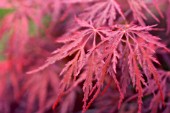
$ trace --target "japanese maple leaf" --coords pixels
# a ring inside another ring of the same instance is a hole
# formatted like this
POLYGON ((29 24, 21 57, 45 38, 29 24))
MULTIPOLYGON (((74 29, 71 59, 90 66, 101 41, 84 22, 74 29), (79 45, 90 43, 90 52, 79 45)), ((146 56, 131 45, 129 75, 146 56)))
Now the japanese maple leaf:
MULTIPOLYGON (((159 22, 159 19, 151 12, 146 3, 145 0, 128 0, 129 5, 131 10, 132 10, 134 19, 138 21, 141 25, 145 25, 144 19, 145 21, 147 18, 145 14, 143 13, 143 9, 144 10, 148 13, 158 22, 159 22)), ((157 4, 155 4, 155 5, 160 13, 162 15, 161 11, 159 10, 161 9, 158 9, 157 4)), ((157 2, 153 2, 155 3, 157 2)))
MULTIPOLYGON (((136 89, 137 93, 138 91, 138 106, 139 104, 138 112, 140 113, 142 108, 141 109, 142 103, 143 92, 142 83, 145 87, 149 87, 147 86, 150 85, 150 82, 147 82, 147 84, 143 78, 143 75, 140 68, 137 66, 140 65, 147 78, 148 81, 152 78, 150 77, 153 76, 154 80, 155 81, 157 85, 159 90, 160 90, 160 94, 162 101, 164 100, 161 86, 159 78, 159 74, 157 70, 154 66, 152 62, 154 62, 158 63, 158 62, 153 56, 154 52, 159 48, 163 48, 167 50, 165 46, 159 42, 159 38, 151 35, 147 32, 145 31, 147 30, 151 30, 151 27, 130 26, 126 28, 122 28, 125 30, 123 30, 125 34, 126 40, 125 42, 126 44, 125 48, 129 48, 129 50, 126 49, 123 54, 122 61, 124 58, 124 61, 120 63, 122 63, 127 61, 129 66, 129 73, 134 87, 135 85, 136 89), (126 57, 124 56, 125 54, 129 56, 126 57), (130 52, 127 52, 128 51, 130 52)), ((126 63, 125 63, 126 65, 128 64, 126 63)))
POLYGON ((95 25, 96 26, 107 25, 105 24, 109 25, 113 25, 114 22, 116 18, 117 14, 118 11, 118 15, 119 13, 124 20, 125 20, 125 17, 118 3, 114 0, 105 0, 103 1, 98 1, 94 3, 96 4, 92 4, 94 5, 88 7, 84 12, 85 13, 80 14, 80 17, 85 20, 89 22, 90 21, 92 21, 95 25))
MULTIPOLYGON (((96 59, 96 64, 95 62, 92 66, 92 62, 96 56, 94 51, 96 47, 97 34, 101 35, 101 39, 104 40, 104 38, 101 34, 103 33, 107 35, 107 29, 106 31, 98 30, 91 25, 84 21, 77 19, 77 23, 78 22, 80 26, 89 28, 84 30, 77 32, 79 31, 76 31, 70 34, 71 33, 65 35, 56 41, 62 43, 67 43, 62 47, 53 52, 54 56, 48 59, 46 64, 36 70, 35 70, 29 73, 31 73, 36 72, 42 70, 49 65, 55 63, 55 61, 61 60, 76 53, 75 57, 67 63, 61 72, 60 75, 63 75, 63 80, 61 81, 59 97, 61 97, 66 89, 74 87, 79 83, 84 80, 85 80, 84 86, 83 89, 85 93, 84 96, 84 108, 83 106, 84 112, 88 108, 91 102, 90 102, 87 107, 86 102, 90 93, 92 89, 92 83, 93 79, 100 81, 100 85, 102 84, 104 79, 103 80, 100 78, 102 78, 105 76, 105 71, 106 73, 109 62, 109 59, 107 65, 103 63, 96 59), (97 62, 101 63, 100 66, 104 66, 103 70, 102 75, 98 75, 102 77, 96 77, 94 78, 92 77, 93 73, 100 74, 96 69, 99 67, 93 68, 97 63, 97 62), (86 68, 84 73, 80 74, 83 68, 86 68), (74 77, 73 78, 75 79, 71 80, 73 74, 74 77), (73 82, 75 81, 78 76, 77 82, 73 82), (85 53, 85 51, 88 51, 88 54, 85 53), (90 44, 89 46, 89 40, 92 45, 90 44), (88 50, 85 49, 87 48, 88 50)), ((98 93, 99 91, 100 87, 99 89, 98 87, 98 93)), ((96 87, 95 85, 93 89, 96 87)), ((59 101, 58 99, 57 102, 59 101)))
POLYGON ((84 102, 83 109, 83 113, 87 110, 94 100, 99 94, 102 87, 104 83, 106 76, 111 76, 113 80, 116 84, 118 91, 119 89, 120 96, 119 107, 123 99, 124 95, 119 85, 119 82, 116 77, 118 61, 122 61, 123 65, 128 64, 128 68, 130 77, 134 87, 138 93, 138 106, 139 104, 138 112, 142 112, 141 111, 143 92, 142 83, 146 88, 149 83, 147 84, 144 79, 141 71, 143 70, 146 76, 153 76, 154 79, 160 91, 161 96, 163 97, 161 88, 158 77, 159 75, 157 71, 152 62, 158 62, 152 56, 157 48, 165 48, 165 46, 159 42, 159 38, 151 35, 147 32, 153 28, 149 26, 144 27, 132 25, 116 25, 111 28, 109 27, 103 27, 95 28, 92 23, 87 22, 82 20, 76 19, 80 27, 85 29, 78 29, 70 33, 66 34, 57 40, 57 42, 64 43, 62 47, 53 52, 53 56, 48 58, 46 63, 42 66, 37 69, 30 72, 33 73, 42 70, 47 67, 51 64, 53 64, 57 61, 61 60, 70 56, 74 57, 67 63, 59 75, 63 76, 60 87, 60 93, 58 94, 58 98, 54 107, 57 105, 66 90, 66 91, 78 84, 79 82, 75 83, 76 79, 84 82, 83 89, 84 93, 84 97, 83 102, 84 102), (92 99, 87 104, 90 94, 94 94, 92 99), (150 42, 152 46, 149 49, 148 46, 150 42), (140 65, 142 70, 137 66, 140 65), (93 81, 96 81, 93 85, 93 81), (145 57, 140 57, 143 55, 145 57), (83 73, 79 72, 83 71, 83 73))

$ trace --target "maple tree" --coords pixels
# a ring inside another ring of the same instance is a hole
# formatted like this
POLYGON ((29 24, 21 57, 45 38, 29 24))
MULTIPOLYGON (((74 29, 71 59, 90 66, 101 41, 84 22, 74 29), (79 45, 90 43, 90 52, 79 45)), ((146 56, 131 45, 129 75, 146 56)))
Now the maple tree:
POLYGON ((169 37, 170 33, 170 0, 164 0, 161 1, 157 0, 49 0, 45 2, 42 0, 1 0, 0 7, 0 85, 0 112, 7 113, 49 113, 53 112, 60 113, 89 113, 93 112, 98 113, 160 113, 170 113, 169 107, 170 93, 169 89, 170 65, 170 42, 169 37))

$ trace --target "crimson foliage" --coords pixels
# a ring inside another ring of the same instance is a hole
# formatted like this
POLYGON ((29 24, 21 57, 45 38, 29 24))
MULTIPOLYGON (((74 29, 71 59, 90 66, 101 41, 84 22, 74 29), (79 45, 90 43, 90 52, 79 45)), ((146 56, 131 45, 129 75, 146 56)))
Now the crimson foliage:
POLYGON ((5 113, 50 113, 54 112, 59 113, 92 113, 90 112, 100 113, 170 113, 170 94, 169 85, 170 75, 170 52, 169 48, 170 44, 170 1, 166 0, 75 0, 50 0, 46 1, 42 0, 1 0, 0 7, 0 89, 0 112, 5 113))

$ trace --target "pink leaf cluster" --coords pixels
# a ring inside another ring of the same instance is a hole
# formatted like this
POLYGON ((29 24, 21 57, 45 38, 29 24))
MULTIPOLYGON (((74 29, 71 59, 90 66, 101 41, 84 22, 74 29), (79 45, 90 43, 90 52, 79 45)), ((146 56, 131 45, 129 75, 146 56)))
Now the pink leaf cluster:
POLYGON ((155 0, 50 0, 46 1, 42 0, 3 0, 0 4, 0 9, 12 9, 13 11, 3 17, 0 21, 0 40, 5 46, 1 52, 1 42, 0 45, 0 52, 5 58, 0 63, 0 107, 0 112, 7 113, 32 113, 36 112, 41 113, 49 113, 53 112, 60 113, 79 113, 77 112, 88 113, 92 112, 99 113, 154 113, 170 113, 169 107, 170 93, 169 88, 170 52, 169 48, 170 44, 169 38, 170 26, 170 20, 169 11, 170 4, 169 0, 162 0, 162 2, 155 0))

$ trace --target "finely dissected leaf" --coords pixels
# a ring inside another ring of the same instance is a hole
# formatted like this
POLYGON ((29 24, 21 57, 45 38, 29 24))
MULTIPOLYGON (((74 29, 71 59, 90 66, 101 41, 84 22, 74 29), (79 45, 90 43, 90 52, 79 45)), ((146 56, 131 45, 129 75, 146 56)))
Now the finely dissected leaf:
POLYGON ((104 1, 99 1, 95 3, 95 4, 88 8, 87 8, 85 12, 87 13, 82 14, 81 17, 87 21, 93 21, 97 27, 98 26, 99 26, 107 24, 111 26, 112 24, 113 26, 114 20, 115 20, 117 15, 116 16, 117 12, 118 12, 125 21, 125 17, 118 3, 114 0, 106 0, 104 1), (101 12, 103 13, 100 13, 101 12))
POLYGON ((144 0, 128 0, 130 7, 133 13, 134 19, 136 19, 141 25, 145 25, 144 19, 145 21, 147 18, 145 14, 143 13, 143 9, 148 13, 158 22, 159 22, 159 20, 150 10, 147 6, 144 0))
MULTIPOLYGON (((166 10, 169 4, 169 0, 79 0, 48 0, 44 2, 44 0, 1 0, 0 5, 0 39, 2 43, 0 43, 0 56, 6 56, 0 63, 0 112, 5 113, 15 112, 18 113, 30 113, 34 112, 41 113, 49 112, 66 113, 80 112, 81 108, 83 113, 97 112, 102 113, 115 113, 119 112, 124 113, 145 113, 152 112, 169 113, 169 100, 170 96, 169 83, 169 71, 170 60, 168 50, 161 40, 165 38, 163 28, 155 28, 160 26, 164 27, 165 18, 168 25, 169 23, 169 9, 166 10), (28 72, 30 75, 25 76, 25 72, 31 68, 43 64, 43 65, 32 71, 28 72), (47 57, 52 52, 51 56, 43 63, 44 59, 41 57, 47 57), (9 33, 8 40, 4 36, 9 33), (163 18, 165 13, 167 13, 167 17, 163 18), (158 14, 161 18, 161 22, 157 16, 158 14), (7 9, 14 9, 12 12, 7 9), (50 111, 52 106, 54 111, 50 111), (160 24, 155 23, 160 21, 160 24), (157 37, 158 35, 162 38, 157 37)), ((167 36, 169 32, 169 25, 167 26, 167 36)), ((169 41, 168 37, 166 42, 169 47, 169 41)))
POLYGON ((67 43, 60 48, 53 52, 53 56, 48 59, 46 64, 36 70, 29 73, 31 73, 39 71, 44 69, 50 64, 52 64, 58 61, 68 57, 74 55, 72 60, 68 61, 68 62, 63 69, 60 74, 63 78, 61 82, 60 92, 57 100, 53 107, 57 105, 63 95, 65 91, 70 90, 73 84, 74 88, 76 86, 74 85, 76 78, 74 77, 79 77, 80 72, 83 71, 85 75, 83 89, 84 94, 83 103, 84 101, 83 110, 84 113, 90 106, 100 93, 100 91, 104 83, 105 79, 108 74, 109 68, 114 72, 110 73, 118 89, 120 96, 119 107, 123 100, 124 95, 119 85, 119 81, 116 78, 116 72, 117 74, 116 67, 118 66, 118 62, 126 58, 122 63, 126 63, 122 65, 129 65, 123 68, 128 68, 130 77, 134 87, 138 93, 138 107, 139 105, 138 112, 140 113, 142 109, 142 103, 143 91, 142 84, 146 87, 151 85, 145 81, 143 77, 142 71, 145 71, 145 76, 149 76, 153 75, 155 81, 158 86, 160 93, 163 99, 161 87, 158 79, 158 75, 156 70, 152 62, 159 62, 152 56, 157 48, 167 48, 163 44, 159 42, 159 38, 148 33, 148 31, 152 30, 152 26, 144 26, 146 27, 131 25, 117 25, 110 28, 105 27, 103 28, 96 28, 91 24, 85 21, 79 20, 77 17, 76 20, 81 27, 85 27, 87 29, 84 29, 79 32, 75 31, 77 33, 72 33, 64 36, 59 39, 58 42, 67 43), (93 93, 93 97, 89 101, 89 96, 93 93), (74 37, 69 39, 65 37, 74 37), (124 52, 122 48, 127 49, 124 52), (141 57, 142 54, 146 57, 141 57), (149 49, 147 45, 151 46, 149 49), (63 41, 59 41, 63 38, 63 41), (98 43, 97 40, 101 40, 98 43), (78 65, 80 62, 80 68, 78 65), (93 81, 97 81, 94 83, 93 85, 93 81), (139 69, 138 64, 140 67, 139 69))

